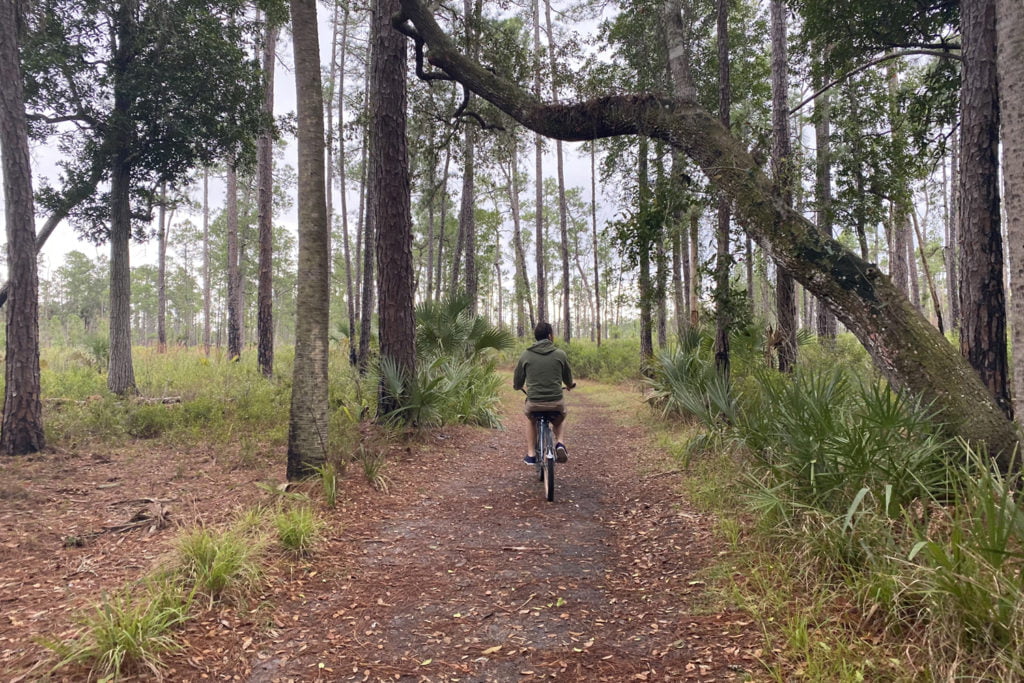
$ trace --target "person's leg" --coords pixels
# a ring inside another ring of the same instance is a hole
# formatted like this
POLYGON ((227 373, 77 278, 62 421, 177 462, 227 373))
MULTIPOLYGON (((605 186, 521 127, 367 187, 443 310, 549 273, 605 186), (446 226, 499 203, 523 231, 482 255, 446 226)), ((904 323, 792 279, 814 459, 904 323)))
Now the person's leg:
POLYGON ((530 415, 526 415, 526 419, 528 426, 526 431, 527 439, 527 443, 526 456, 534 456, 535 447, 537 440, 537 434, 536 423, 530 415))
POLYGON ((567 450, 564 444, 563 440, 565 420, 565 416, 564 412, 560 419, 555 421, 553 425, 553 432, 556 445, 556 458, 558 462, 567 462, 567 450))

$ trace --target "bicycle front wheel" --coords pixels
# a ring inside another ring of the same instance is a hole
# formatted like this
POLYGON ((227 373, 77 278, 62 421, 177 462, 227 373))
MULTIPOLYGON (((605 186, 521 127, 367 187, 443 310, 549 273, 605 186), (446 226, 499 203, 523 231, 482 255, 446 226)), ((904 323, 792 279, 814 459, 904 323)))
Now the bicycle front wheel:
POLYGON ((555 462, 554 458, 545 457, 544 461, 543 474, 546 499, 550 502, 554 500, 554 493, 555 489, 554 478, 555 462))

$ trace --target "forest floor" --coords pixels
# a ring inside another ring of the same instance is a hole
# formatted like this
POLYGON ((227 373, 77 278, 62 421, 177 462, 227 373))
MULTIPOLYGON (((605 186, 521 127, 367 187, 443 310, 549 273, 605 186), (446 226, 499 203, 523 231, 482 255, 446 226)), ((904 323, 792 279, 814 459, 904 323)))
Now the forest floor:
MULTIPOLYGON (((187 622, 180 634, 184 649, 165 657, 165 680, 323 681, 525 681, 547 679, 570 681, 724 681, 764 677, 761 629, 743 613, 729 609, 707 584, 709 568, 720 562, 728 547, 712 533, 713 519, 692 510, 680 495, 675 464, 655 448, 636 416, 642 405, 639 394, 582 382, 571 396, 566 438, 570 461, 558 467, 556 501, 547 503, 533 467, 522 464, 521 403, 509 390, 504 399, 505 431, 465 427, 443 428, 391 447, 388 493, 378 492, 350 465, 335 509, 321 508, 328 530, 313 554, 301 559, 277 556, 257 594, 234 604, 218 604, 187 622)), ((0 493, 0 680, 84 680, 86 671, 49 673, 54 657, 39 644, 40 637, 66 639, 75 633, 74 613, 160 565, 179 524, 226 524, 234 513, 269 497, 255 482, 283 476, 284 462, 254 463, 212 448, 179 451, 139 441, 114 448, 78 447, 4 461, 0 493)))

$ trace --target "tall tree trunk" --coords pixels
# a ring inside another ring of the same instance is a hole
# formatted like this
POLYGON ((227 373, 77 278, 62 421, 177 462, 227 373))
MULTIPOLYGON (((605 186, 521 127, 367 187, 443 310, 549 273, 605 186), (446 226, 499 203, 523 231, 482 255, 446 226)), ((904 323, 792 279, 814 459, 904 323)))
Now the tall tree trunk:
POLYGON ((443 248, 446 238, 448 214, 448 181, 450 173, 451 149, 449 142, 445 149, 445 164, 443 170, 440 190, 441 206, 439 221, 440 228, 436 242, 437 248, 435 272, 436 272, 434 297, 436 301, 441 298, 444 249, 443 248))
POLYGON ((212 289, 210 280, 211 276, 209 218, 209 169, 204 166, 203 173, 203 285, 203 312, 204 316, 203 335, 204 354, 209 355, 211 346, 211 307, 212 289))
MULTIPOLYGON (((833 207, 831 177, 831 108, 830 95, 827 90, 816 98, 814 104, 814 120, 816 144, 815 184, 816 213, 818 229, 826 236, 833 237, 833 207)), ((817 309, 816 334, 828 343, 832 343, 837 333, 836 317, 824 306, 819 305, 817 309)), ((822 78, 815 79, 816 89, 823 85, 822 78)))
POLYGON ((242 349, 242 333, 240 297, 241 281, 239 258, 238 192, 236 163, 235 159, 230 159, 227 164, 226 179, 227 251, 227 300, 226 304, 228 316, 228 358, 234 361, 240 360, 242 349))
MULTIPOLYGON (((568 242, 567 213, 564 173, 564 165, 562 141, 556 139, 556 171, 558 186, 558 199, 560 235, 560 255, 562 266, 562 304, 563 338, 567 344, 571 342, 570 272, 568 242)), ((553 102, 559 102, 555 48, 555 40, 551 15, 551 0, 545 0, 545 10, 552 97, 553 102)))
MULTIPOLYGON (((651 276, 651 243, 639 244, 639 273, 638 278, 640 321, 640 344, 641 366, 646 371, 653 357, 652 319, 653 291, 651 276)), ((638 188, 638 214, 643 222, 640 228, 641 233, 646 234, 649 230, 647 223, 651 207, 648 154, 649 148, 648 138, 644 137, 639 139, 637 184, 638 188)))
MULTIPOLYGON (((361 332, 359 344, 361 355, 363 350, 362 321, 366 310, 372 310, 372 303, 364 307, 362 296, 367 280, 363 269, 366 261, 365 247, 362 243, 366 233, 369 220, 368 196, 369 162, 367 155, 368 149, 368 124, 364 123, 362 127, 361 162, 360 166, 361 172, 356 245, 354 257, 356 262, 355 293, 355 308, 359 311, 360 327, 361 332)), ((369 107, 369 87, 370 64, 368 63, 365 70, 363 96, 363 112, 369 107)), ((371 288, 373 279, 371 273, 369 280, 371 288)), ((372 61, 372 53, 367 60, 372 61)), ((370 344, 368 339, 365 344, 370 344)))
POLYGON ((934 280, 931 274, 925 250, 925 242, 920 227, 916 211, 913 211, 911 215, 913 220, 913 225, 919 247, 922 266, 936 317, 937 328, 940 333, 944 334, 944 324, 941 306, 934 280))
MULTIPOLYGON (((730 209, 728 197, 721 192, 718 198, 718 218, 716 234, 717 242, 717 256, 715 274, 716 333, 715 340, 715 362, 718 372, 728 378, 730 367, 729 337, 732 321, 729 298, 730 272, 732 257, 730 250, 730 209)), ((728 0, 716 0, 717 10, 717 40, 719 71, 719 120, 726 129, 730 128, 731 93, 728 30, 728 0)))
MULTIPOLYGON (((543 142, 542 137, 538 133, 535 137, 535 231, 537 322, 548 322, 547 303, 547 292, 544 256, 544 202, 543 179, 543 142)), ((533 0, 533 22, 534 34, 533 38, 534 58, 534 96, 539 99, 541 94, 540 39, 540 25, 539 0, 533 0)))
POLYGON ((339 138, 338 170, 340 190, 340 207, 342 226, 342 239, 345 268, 346 306, 348 324, 349 354, 350 365, 356 365, 356 306, 352 267, 353 262, 347 208, 347 160, 344 130, 345 120, 345 82, 350 16, 349 4, 345 3, 343 8, 339 79, 338 88, 338 124, 340 129, 339 138))
POLYGON ((600 348, 602 337, 599 262, 599 246, 597 224, 596 166, 596 144, 591 144, 590 148, 591 156, 591 207, 592 239, 594 263, 594 290, 595 312, 595 332, 596 344, 600 348))
POLYGON ((6 311, 5 386, 0 451, 11 456, 37 452, 45 446, 41 402, 38 313, 38 281, 35 242, 34 209, 28 136, 18 42, 19 19, 15 2, 0 3, 0 153, 2 164, 9 278, 9 304, 6 311))
POLYGON ((470 309, 473 315, 477 314, 478 285, 477 281, 475 240, 476 236, 475 210, 475 130, 472 124, 467 120, 464 127, 463 152, 464 162, 459 221, 459 237, 456 260, 453 264, 453 289, 458 289, 461 256, 464 249, 464 277, 461 282, 470 300, 470 309))
POLYGON ((699 254, 699 214, 696 207, 691 207, 689 215, 689 251, 688 266, 686 275, 689 301, 690 321, 691 326, 698 326, 700 317, 699 304, 699 290, 700 286, 698 274, 699 254))
POLYGON ((1011 275, 1012 332, 1014 392, 1017 421, 1024 421, 1024 353, 1024 5, 1017 0, 997 0, 998 71, 999 75, 1004 194, 1011 275))
POLYGON ((166 263, 167 241, 167 225, 166 204, 167 200, 166 187, 161 184, 160 193, 160 203, 158 213, 158 259, 157 282, 157 294, 158 304, 157 323, 158 353, 165 353, 167 344, 166 323, 166 311, 167 307, 166 292, 166 263))
POLYGON ((954 126, 951 135, 950 215, 947 224, 947 274, 950 315, 950 327, 954 330, 959 330, 961 317, 959 263, 960 259, 960 206, 959 167, 959 126, 954 126))
POLYGON ((1005 308, 998 180, 998 149, 999 115, 996 65, 995 0, 962 0, 961 5, 961 21, 963 52, 961 98, 962 102, 960 196, 961 301, 963 305, 960 337, 962 354, 977 372, 1007 415, 1013 415, 1008 384, 1005 308))
POLYGON ((114 82, 114 107, 110 122, 110 146, 113 151, 110 170, 110 303, 108 389, 119 396, 137 392, 132 361, 130 256, 131 216, 130 187, 132 170, 129 150, 132 141, 133 131, 130 119, 130 84, 125 82, 124 74, 134 57, 135 26, 131 3, 123 0, 117 4, 115 16, 114 82))
MULTIPOLYGON (((257 313, 257 353, 258 367, 264 376, 271 377, 273 373, 274 345, 273 302, 273 174, 272 142, 270 131, 264 131, 257 140, 257 178, 258 262, 257 313)), ((263 112, 269 117, 273 115, 274 81, 274 69, 278 28, 269 24, 268 18, 263 55, 263 68, 264 90, 263 112)))
MULTIPOLYGON (((415 374, 415 335, 409 167, 406 143, 406 44, 402 35, 392 29, 389 19, 399 11, 399 0, 376 0, 371 39, 373 53, 369 117, 371 122, 370 157, 374 159, 371 196, 375 205, 371 212, 376 224, 377 241, 376 248, 379 304, 379 334, 381 358, 392 361, 410 379, 415 374)), ((394 398, 381 391, 377 414, 383 415, 396 410, 394 398)))
POLYGON ((509 169, 506 178, 511 212, 513 221, 513 244, 515 253, 516 269, 516 288, 517 308, 519 312, 517 323, 517 336, 522 338, 526 332, 523 317, 524 302, 529 314, 529 329, 533 329, 535 325, 532 299, 530 293, 530 287, 528 271, 522 238, 521 215, 519 200, 518 165, 517 147, 513 138, 510 154, 509 169))
POLYGON ((329 307, 329 230, 326 209, 324 156, 324 117, 316 8, 316 0, 290 0, 298 119, 298 286, 296 298, 296 337, 289 428, 287 478, 293 480, 308 477, 325 461, 328 438, 328 329, 329 307))
MULTIPOLYGON (((788 207, 792 207, 793 201, 794 172, 789 130, 788 109, 788 69, 785 8, 781 0, 771 0, 770 7, 771 18, 772 70, 773 164, 777 184, 782 190, 783 203, 788 207)), ((777 268, 776 292, 778 348, 778 366, 780 371, 791 372, 794 368, 797 354, 796 335, 796 310, 795 285, 792 276, 782 268, 777 268)))

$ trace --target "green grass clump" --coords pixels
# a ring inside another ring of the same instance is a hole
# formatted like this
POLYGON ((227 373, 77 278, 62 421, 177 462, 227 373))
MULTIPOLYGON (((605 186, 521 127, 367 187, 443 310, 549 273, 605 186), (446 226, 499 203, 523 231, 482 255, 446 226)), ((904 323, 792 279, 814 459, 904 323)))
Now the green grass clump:
POLYGON ((83 631, 70 641, 44 643, 61 657, 55 669, 77 666, 88 667, 90 676, 108 679, 148 671, 159 677, 163 655, 181 648, 173 631, 188 618, 190 601, 172 582, 152 583, 142 595, 135 595, 129 587, 105 598, 101 603, 79 615, 78 621, 83 631))
POLYGON ((280 511, 274 516, 274 521, 278 534, 278 538, 283 547, 290 552, 299 555, 309 554, 322 536, 323 523, 312 508, 303 504, 292 508, 280 511))
POLYGON ((263 549, 263 543, 252 535, 233 530, 218 532, 202 527, 184 531, 175 542, 177 557, 176 570, 198 593, 208 596, 211 602, 229 593, 242 594, 258 583, 262 575, 260 561, 263 549))

